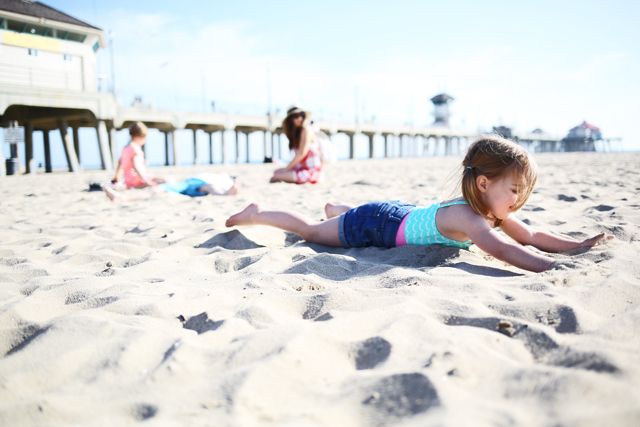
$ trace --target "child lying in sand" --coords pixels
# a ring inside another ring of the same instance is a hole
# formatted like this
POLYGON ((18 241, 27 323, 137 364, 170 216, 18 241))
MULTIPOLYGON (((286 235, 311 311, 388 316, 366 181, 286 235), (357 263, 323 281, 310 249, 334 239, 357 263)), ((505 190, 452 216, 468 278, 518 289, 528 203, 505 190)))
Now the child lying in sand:
POLYGON ((458 248, 467 248, 474 244, 492 256, 522 269, 539 272, 549 269, 554 261, 552 258, 530 251, 522 245, 530 245, 547 252, 560 252, 582 247, 593 247, 603 240, 614 238, 603 233, 580 242, 536 231, 512 215, 522 207, 529 197, 537 180, 537 164, 525 149, 503 138, 492 135, 481 138, 470 146, 462 164, 463 169, 460 181, 462 196, 426 207, 410 205, 397 201, 372 202, 361 206, 326 204, 325 209, 328 221, 316 222, 295 211, 267 210, 255 203, 227 219, 226 227, 257 224, 268 225, 298 234, 308 242, 343 248, 374 246, 390 248, 407 244, 425 245, 442 244, 458 248), (493 229, 497 227, 521 245, 509 243, 493 229))
POLYGON ((126 202, 149 198, 162 193, 176 193, 195 197, 209 195, 234 195, 238 193, 241 187, 240 183, 227 174, 207 173, 201 173, 188 178, 184 181, 171 183, 160 184, 138 189, 116 191, 108 186, 103 187, 108 198, 115 202, 126 202))

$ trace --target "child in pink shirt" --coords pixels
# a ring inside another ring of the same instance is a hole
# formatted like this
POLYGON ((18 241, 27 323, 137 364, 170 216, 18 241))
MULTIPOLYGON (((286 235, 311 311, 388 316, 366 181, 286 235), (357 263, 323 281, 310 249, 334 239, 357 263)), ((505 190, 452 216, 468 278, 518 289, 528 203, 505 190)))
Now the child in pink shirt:
POLYGON ((141 188, 176 181, 170 177, 155 176, 147 171, 144 154, 142 147, 145 143, 148 132, 148 128, 141 122, 135 122, 129 129, 131 140, 129 144, 123 148, 120 160, 117 167, 115 177, 112 182, 117 182, 121 171, 123 172, 125 184, 127 188, 141 188))

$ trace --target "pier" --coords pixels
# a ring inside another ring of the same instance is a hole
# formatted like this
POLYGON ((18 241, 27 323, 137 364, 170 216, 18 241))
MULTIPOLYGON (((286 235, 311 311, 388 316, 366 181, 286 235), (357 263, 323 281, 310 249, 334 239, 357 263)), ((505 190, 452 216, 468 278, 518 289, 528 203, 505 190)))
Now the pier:
MULTIPOLYGON (((0 118, 0 126, 5 127, 14 121, 25 129, 25 150, 24 169, 27 174, 35 171, 33 156, 33 132, 43 132, 46 173, 52 171, 50 153, 49 132, 60 132, 69 170, 73 172, 82 170, 78 155, 81 145, 78 128, 95 128, 102 169, 113 170, 119 158, 116 145, 116 132, 127 128, 135 121, 143 122, 150 128, 164 132, 165 148, 165 165, 180 165, 179 144, 194 143, 194 164, 213 164, 213 134, 220 131, 222 146, 222 163, 239 162, 239 158, 227 159, 225 148, 226 144, 236 144, 236 155, 243 139, 249 154, 248 135, 255 132, 263 133, 265 161, 283 157, 279 151, 283 117, 276 114, 257 116, 232 114, 187 112, 134 107, 120 107, 111 94, 0 85, 0 111, 5 112, 0 118), (209 140, 209 153, 199 153, 196 144, 197 132, 207 133, 209 140), (176 130, 187 129, 192 130, 192 141, 177 141, 176 130), (229 139, 229 130, 235 136, 229 139)), ((412 156, 419 152, 419 144, 423 155, 434 155, 439 152, 449 155, 461 153, 479 133, 457 130, 442 126, 392 126, 370 123, 325 121, 317 120, 315 124, 330 137, 341 133, 349 136, 349 159, 355 158, 354 137, 359 134, 367 136, 369 140, 369 157, 373 157, 375 135, 381 136, 384 141, 384 156, 389 157, 399 142, 399 156, 412 156), (406 152, 401 148, 406 145, 406 152), (409 143, 402 144, 403 139, 409 143)), ((561 138, 538 133, 509 135, 511 139, 530 148, 534 142, 538 144, 557 145, 561 138)))

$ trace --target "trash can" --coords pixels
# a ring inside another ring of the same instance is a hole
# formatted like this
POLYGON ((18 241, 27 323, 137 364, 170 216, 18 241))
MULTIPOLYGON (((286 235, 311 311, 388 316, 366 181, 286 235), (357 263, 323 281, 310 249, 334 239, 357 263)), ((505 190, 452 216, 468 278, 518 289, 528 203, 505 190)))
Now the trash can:
POLYGON ((8 158, 10 159, 6 159, 6 175, 10 175, 19 174, 19 165, 18 158, 8 158))

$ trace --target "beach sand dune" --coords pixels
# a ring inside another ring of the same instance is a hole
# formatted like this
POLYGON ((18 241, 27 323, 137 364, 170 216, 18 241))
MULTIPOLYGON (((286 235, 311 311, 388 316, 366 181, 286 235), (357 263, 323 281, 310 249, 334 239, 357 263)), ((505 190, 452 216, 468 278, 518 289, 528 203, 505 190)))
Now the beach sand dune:
POLYGON ((314 187, 267 183, 274 165, 203 166, 157 169, 182 178, 201 171, 226 171, 241 178, 243 190, 238 196, 190 198, 174 194, 126 204, 111 204, 101 192, 87 192, 89 181, 108 181, 110 174, 100 171, 0 178, 0 425, 122 425, 144 421, 151 425, 421 426, 425 425, 526 426, 636 426, 640 424, 640 195, 640 154, 539 154, 540 177, 535 191, 518 217, 538 229, 579 239, 606 231, 617 238, 601 246, 551 256, 576 260, 576 267, 533 274, 499 262, 473 246, 469 251, 439 246, 420 247, 341 249, 306 243, 293 234, 262 226, 227 229, 224 219, 256 201, 268 207, 296 209, 319 221, 326 201, 358 204, 388 198, 425 206, 441 198, 443 180, 462 160, 455 157, 350 161, 329 165, 325 182, 314 187))

